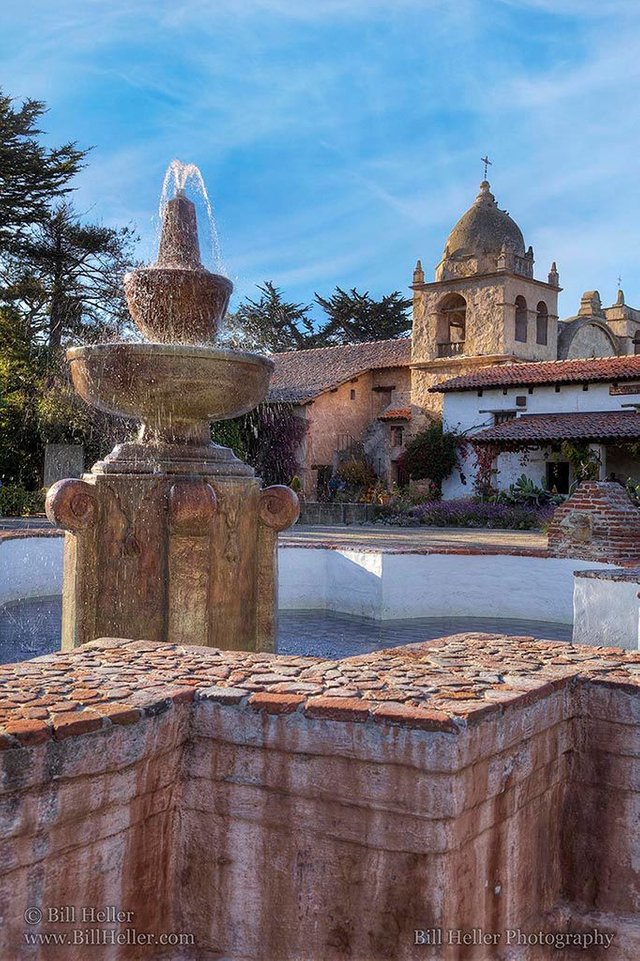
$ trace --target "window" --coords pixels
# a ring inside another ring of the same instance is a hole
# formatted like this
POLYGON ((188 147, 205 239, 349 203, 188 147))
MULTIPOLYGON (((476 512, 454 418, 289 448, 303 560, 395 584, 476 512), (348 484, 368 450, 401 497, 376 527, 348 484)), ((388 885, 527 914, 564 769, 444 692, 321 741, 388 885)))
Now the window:
POLYGON ((356 398, 356 391, 355 389, 351 389, 350 392, 350 398, 353 402, 356 398))
POLYGON ((537 304, 536 331, 536 343, 540 345, 547 345, 548 341, 548 310, 546 304, 542 301, 537 304))
POLYGON ((396 447, 402 446, 403 442, 403 427, 399 426, 392 426, 390 432, 391 446, 396 447))
POLYGON ((636 355, 640 354, 640 333, 636 333, 633 338, 634 354, 636 355))
POLYGON ((519 342, 527 342, 527 307, 526 300, 521 296, 517 296, 515 302, 515 340, 519 342))

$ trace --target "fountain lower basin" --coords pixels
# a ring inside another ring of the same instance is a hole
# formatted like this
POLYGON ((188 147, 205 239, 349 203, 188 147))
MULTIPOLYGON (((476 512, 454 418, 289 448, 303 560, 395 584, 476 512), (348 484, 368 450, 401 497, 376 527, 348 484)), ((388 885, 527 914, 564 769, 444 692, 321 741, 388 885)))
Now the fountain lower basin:
POLYGON ((107 413, 140 420, 149 429, 172 429, 175 434, 191 425, 195 428, 205 424, 208 435, 208 422, 230 419, 246 413, 262 401, 266 395, 273 364, 268 358, 250 353, 216 348, 174 344, 120 343, 69 348, 67 353, 74 387, 87 403, 107 413))

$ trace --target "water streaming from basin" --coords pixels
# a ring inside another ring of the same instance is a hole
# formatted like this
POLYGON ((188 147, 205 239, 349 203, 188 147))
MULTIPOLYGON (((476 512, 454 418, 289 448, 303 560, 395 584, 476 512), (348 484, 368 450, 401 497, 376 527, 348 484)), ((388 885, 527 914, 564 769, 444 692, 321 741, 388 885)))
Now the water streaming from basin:
POLYGON ((170 164, 163 189, 162 228, 156 262, 127 273, 123 282, 129 311, 145 342, 97 343, 67 351, 74 387, 86 402, 108 413, 140 422, 137 440, 120 443, 83 478, 60 481, 47 494, 49 520, 68 533, 63 590, 63 649, 74 648, 99 636, 134 637, 246 650, 272 650, 275 639, 276 555, 277 533, 294 523, 299 511, 297 496, 289 487, 274 485, 262 490, 253 470, 229 449, 211 442, 210 422, 233 419, 255 408, 267 395, 273 361, 262 355, 215 345, 233 287, 228 277, 210 271, 202 264, 195 204, 185 195, 186 186, 194 183, 212 212, 199 169, 177 161, 170 164))
POLYGON ((219 273, 226 274, 226 270, 223 262, 220 242, 212 204, 200 169, 194 163, 185 163, 177 159, 173 159, 168 166, 165 174, 161 191, 158 214, 158 243, 164 219, 167 205, 174 196, 188 196, 195 206, 203 208, 205 215, 206 231, 208 235, 208 244, 211 250, 211 257, 213 270, 219 273))

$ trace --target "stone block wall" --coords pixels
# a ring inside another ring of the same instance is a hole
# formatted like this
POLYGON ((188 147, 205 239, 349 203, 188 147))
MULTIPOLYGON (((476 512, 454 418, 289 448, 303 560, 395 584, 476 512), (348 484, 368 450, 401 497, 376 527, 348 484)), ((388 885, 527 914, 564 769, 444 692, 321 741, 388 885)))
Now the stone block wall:
POLYGON ((301 504, 301 511, 299 519, 299 525, 338 525, 361 524, 375 520, 376 506, 371 504, 306 501, 301 504))
POLYGON ((552 555, 619 564, 625 566, 636 565, 640 560, 640 510, 635 506, 622 486, 616 483, 593 481, 580 484, 573 495, 556 510, 548 531, 548 546, 552 555))
POLYGON ((636 827, 640 796, 637 768, 640 709, 640 654, 488 635, 464 635, 336 662, 120 640, 94 642, 76 651, 1 668, 0 914, 0 957, 84 961, 95 954, 109 961, 259 961, 409 961, 550 961, 559 957, 632 961, 640 954, 640 853, 636 827), (555 947, 517 941, 540 931, 587 933, 595 928, 613 939, 614 949, 557 953, 555 947), (24 934, 65 937, 62 945, 29 943, 24 934), (96 921, 85 913, 109 908, 122 913, 116 920, 96 921), (63 906, 76 909, 76 919, 54 913, 63 906), (416 945, 416 930, 431 938, 416 945))

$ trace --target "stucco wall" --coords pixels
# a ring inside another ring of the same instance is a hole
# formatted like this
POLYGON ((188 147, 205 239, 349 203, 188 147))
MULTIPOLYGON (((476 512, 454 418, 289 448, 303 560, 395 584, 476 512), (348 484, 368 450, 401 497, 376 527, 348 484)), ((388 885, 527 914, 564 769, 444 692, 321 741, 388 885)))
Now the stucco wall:
POLYGON ((626 649, 639 650, 640 574, 621 573, 610 575, 605 572, 588 572, 587 576, 578 573, 575 578, 573 643, 582 644, 619 646, 626 649))
POLYGON ((608 356, 615 353, 611 340, 604 331, 594 324, 584 324, 572 338, 566 353, 566 359, 586 357, 599 357, 608 356))
POLYGON ((360 442, 365 431, 392 399, 388 392, 379 392, 373 389, 380 386, 395 387, 398 392, 408 392, 410 381, 410 372, 408 368, 385 368, 380 370, 368 371, 333 391, 328 391, 322 394, 304 408, 308 426, 308 431, 301 451, 303 482, 306 495, 311 498, 316 494, 317 472, 312 465, 332 466, 337 448, 339 435, 347 435, 360 442), (355 391, 355 399, 351 399, 351 391, 355 391))
POLYGON ((594 411, 621 410, 623 404, 633 403, 640 400, 640 394, 610 395, 608 383, 590 384, 587 391, 583 390, 582 384, 563 384, 557 392, 553 385, 535 386, 530 394, 526 386, 484 389, 480 397, 477 390, 452 392, 444 394, 444 411, 443 422, 446 429, 458 429, 464 431, 473 431, 492 424, 492 416, 487 411, 511 410, 516 408, 516 397, 523 396, 526 400, 526 407, 518 410, 524 414, 594 411))
MULTIPOLYGON (((279 604, 281 609, 323 609, 380 619, 438 616, 482 616, 554 621, 560 623, 571 623, 573 615, 573 571, 595 567, 592 562, 568 559, 492 554, 396 554, 350 550, 312 549, 288 547, 279 551, 279 604)), ((614 565, 594 565, 606 570, 614 565)))
MULTIPOLYGON (((640 399, 640 393, 619 395, 609 393, 609 383, 597 383, 584 390, 582 384, 563 384, 557 392, 553 385, 535 386, 530 394, 526 386, 484 389, 480 397, 478 390, 452 392, 443 394, 443 425, 445 430, 453 430, 470 435, 493 424, 493 411, 516 410, 516 397, 526 400, 526 406, 517 408, 523 414, 623 410, 623 405, 640 399)), ((523 465, 520 453, 504 453, 499 455, 497 462, 499 473, 496 478, 499 489, 506 488, 523 473, 539 484, 545 475, 545 457, 542 451, 527 452, 527 463, 523 465)), ((443 496, 447 499, 469 495, 471 491, 475 470, 475 457, 471 449, 462 463, 462 469, 467 479, 466 487, 461 484, 458 472, 454 472, 443 484, 443 496)), ((612 459, 607 454, 603 458, 602 473, 604 477, 612 470, 624 478, 640 473, 640 463, 626 455, 622 458, 615 454, 612 459)))
MULTIPOLYGON (((573 615, 573 571, 595 568, 606 570, 613 566, 577 560, 493 554, 396 554, 342 549, 281 547, 279 551, 279 607, 286 610, 331 610, 379 619, 430 616, 485 616, 522 618, 570 623, 573 615)), ((63 538, 30 538, 0 543, 0 563, 3 576, 0 582, 0 603, 24 597, 50 595, 61 592, 63 538), (6 558, 3 565, 3 552, 11 542, 16 545, 6 558)))
POLYGON ((49 596, 62 593, 62 576, 64 537, 5 536, 0 539, 0 604, 28 597, 49 596))

